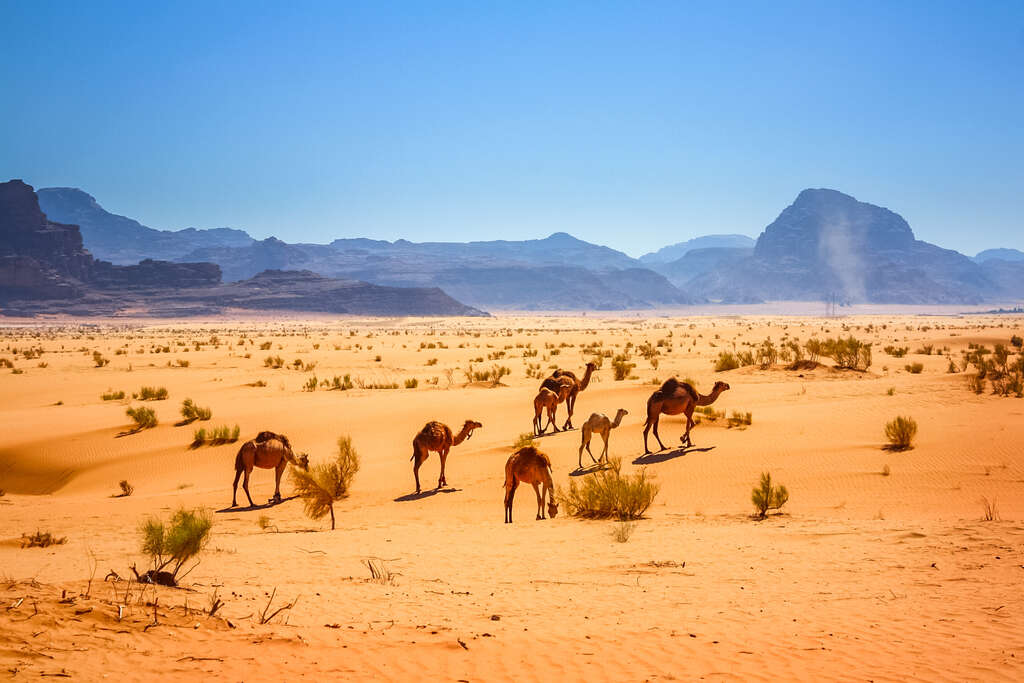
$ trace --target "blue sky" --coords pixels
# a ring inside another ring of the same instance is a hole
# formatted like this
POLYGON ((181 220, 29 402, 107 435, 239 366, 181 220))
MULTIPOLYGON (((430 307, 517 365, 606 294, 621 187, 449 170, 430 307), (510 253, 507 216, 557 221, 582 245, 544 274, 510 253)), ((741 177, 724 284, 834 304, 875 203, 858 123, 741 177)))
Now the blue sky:
POLYGON ((21 178, 37 187, 75 185, 91 193, 108 209, 162 229, 230 226, 291 241, 324 242, 344 236, 445 240, 541 237, 560 230, 634 254, 714 231, 758 234, 804 187, 831 187, 900 212, 920 238, 969 253, 995 246, 1024 246, 1024 2, 744 2, 274 3, 170 3, 40 2, 5 2, 0 37, 0 179, 21 178))

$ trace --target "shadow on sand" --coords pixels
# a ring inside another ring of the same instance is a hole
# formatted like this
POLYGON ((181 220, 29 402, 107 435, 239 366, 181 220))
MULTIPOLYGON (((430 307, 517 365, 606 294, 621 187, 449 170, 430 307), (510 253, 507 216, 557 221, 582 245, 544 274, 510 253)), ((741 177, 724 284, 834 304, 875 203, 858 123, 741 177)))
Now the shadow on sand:
POLYGON ((611 468, 610 464, 603 462, 597 462, 599 463, 588 465, 583 467, 579 467, 572 471, 569 476, 576 477, 594 473, 611 468))
POLYGON ((541 439, 546 437, 578 431, 575 427, 571 429, 561 429, 557 432, 553 431, 548 431, 540 435, 534 434, 533 439, 541 439))
POLYGON ((640 456, 632 461, 634 465, 646 465, 658 463, 684 456, 692 452, 707 452, 713 450, 715 446, 701 448, 693 447, 682 448, 657 452, 640 456))
POLYGON ((240 507, 242 506, 228 507, 214 511, 218 513, 243 512, 269 509, 288 501, 298 498, 297 494, 289 497, 284 497, 279 501, 269 500, 266 504, 240 507))
POLYGON ((445 488, 438 488, 430 490, 426 490, 419 493, 411 493, 393 499, 394 502, 406 502, 419 500, 433 496, 442 493, 452 493, 462 491, 462 489, 451 487, 445 488))

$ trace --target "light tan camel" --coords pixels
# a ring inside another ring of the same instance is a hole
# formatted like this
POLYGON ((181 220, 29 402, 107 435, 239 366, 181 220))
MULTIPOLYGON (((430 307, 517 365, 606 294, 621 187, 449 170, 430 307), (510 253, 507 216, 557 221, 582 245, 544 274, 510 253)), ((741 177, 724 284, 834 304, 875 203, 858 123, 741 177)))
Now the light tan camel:
POLYGON ((548 499, 547 512, 551 518, 557 517, 558 507, 554 500, 554 490, 551 474, 551 463, 549 457, 531 445, 518 450, 507 460, 505 468, 505 523, 511 523, 513 502, 516 489, 520 483, 528 483, 533 485, 537 498, 537 520, 545 519, 544 512, 544 499, 548 499))
POLYGON ((575 374, 570 371, 558 369, 553 372, 551 377, 556 379, 567 378, 572 380, 573 384, 569 395, 566 401, 567 404, 568 416, 566 423, 563 429, 572 429, 571 420, 575 407, 575 403, 579 392, 585 390, 589 385, 593 372, 598 368, 595 362, 587 362, 582 380, 578 379, 575 374))
POLYGON ((411 459, 414 463, 413 471, 416 482, 416 493, 420 494, 421 488, 418 473, 419 468, 428 457, 430 451, 438 452, 441 463, 438 489, 446 485, 445 472, 446 461, 450 448, 458 445, 472 436, 473 430, 483 427, 481 423, 470 420, 466 420, 460 432, 454 436, 452 430, 445 424, 435 421, 428 422, 420 431, 413 440, 413 454, 411 459))
POLYGON ((597 463, 590 449, 590 444, 593 434, 600 434, 604 442, 604 448, 599 460, 608 461, 608 443, 610 430, 619 426, 623 417, 628 414, 627 410, 619 408, 613 422, 606 415, 593 413, 582 426, 582 439, 579 451, 579 468, 582 468, 582 453, 585 447, 593 462, 597 463))
MULTIPOLYGON (((544 380, 540 389, 547 389, 557 396, 556 409, 557 411, 557 405, 563 402, 567 402, 568 398, 572 391, 575 382, 570 377, 557 377, 551 376, 544 380)), ((555 431, 558 431, 557 425, 555 431)), ((569 418, 571 421, 571 413, 569 418)), ((568 428, 571 428, 571 423, 568 428)))
POLYGON ((251 507, 255 506, 251 497, 248 486, 251 472, 254 468, 275 469, 275 491, 272 501, 281 502, 280 483, 284 468, 290 463, 302 469, 308 469, 308 456, 304 454, 296 457, 286 436, 266 431, 259 433, 255 438, 242 444, 235 459, 235 475, 233 485, 233 497, 231 507, 237 507, 236 497, 238 481, 244 471, 244 478, 242 486, 251 507))
POLYGON ((716 382, 711 393, 707 395, 701 395, 689 384, 672 377, 665 381, 662 386, 651 395, 647 403, 647 417, 644 430, 645 455, 650 453, 647 444, 648 433, 652 427, 661 450, 666 449, 658 434, 658 422, 661 414, 676 415, 683 413, 686 415, 686 430, 681 440, 683 447, 691 447, 690 431, 694 425, 692 415, 696 406, 705 406, 714 403, 722 392, 731 389, 728 384, 720 381, 716 382))

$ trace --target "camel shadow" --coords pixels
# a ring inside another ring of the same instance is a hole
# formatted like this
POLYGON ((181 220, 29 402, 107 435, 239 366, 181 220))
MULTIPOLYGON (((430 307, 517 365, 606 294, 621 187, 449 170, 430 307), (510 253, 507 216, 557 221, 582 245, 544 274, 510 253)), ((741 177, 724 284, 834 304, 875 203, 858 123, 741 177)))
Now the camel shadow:
POLYGON ((276 506, 288 501, 298 498, 297 494, 289 497, 284 497, 279 501, 268 500, 268 503, 242 507, 243 506, 228 507, 214 511, 217 513, 244 512, 262 510, 268 509, 276 506))
POLYGON ((535 439, 540 439, 551 436, 577 431, 576 427, 569 429, 561 429, 557 432, 553 431, 543 433, 539 435, 536 434, 532 437, 535 439))
POLYGON ((582 467, 578 467, 569 474, 569 476, 577 477, 598 472, 603 470, 610 469, 610 464, 602 461, 597 463, 582 467))
POLYGON ((640 456, 632 461, 634 465, 646 465, 659 463, 679 457, 684 456, 691 452, 707 452, 713 450, 715 446, 701 448, 693 447, 678 448, 678 449, 652 453, 640 456))
POLYGON ((451 487, 445 488, 438 488, 430 490, 426 490, 419 493, 410 493, 393 499, 394 502, 406 502, 419 500, 431 497, 438 494, 460 492, 462 489, 451 487))

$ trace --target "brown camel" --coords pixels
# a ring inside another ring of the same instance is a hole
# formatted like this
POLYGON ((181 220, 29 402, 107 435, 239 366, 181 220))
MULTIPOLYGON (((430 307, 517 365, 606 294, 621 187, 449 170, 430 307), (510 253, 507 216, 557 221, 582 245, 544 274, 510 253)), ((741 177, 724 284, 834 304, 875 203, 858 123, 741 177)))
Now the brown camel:
POLYGON ((248 486, 251 472, 256 468, 275 469, 275 491, 272 501, 281 502, 280 483, 284 468, 290 463, 302 469, 308 469, 308 456, 304 454, 296 457, 286 436, 266 431, 259 433, 255 438, 242 444, 235 459, 235 475, 233 485, 233 497, 231 507, 237 507, 236 497, 238 481, 244 471, 244 478, 242 486, 251 507, 255 505, 251 497, 248 486))
POLYGON ((460 432, 454 436, 452 430, 445 424, 435 421, 428 422, 415 437, 413 443, 413 454, 411 459, 414 463, 414 475, 416 482, 416 493, 420 494, 421 488, 418 473, 419 468, 428 457, 430 451, 438 452, 441 463, 438 489, 447 485, 445 477, 445 465, 450 447, 459 445, 465 440, 471 437, 473 430, 482 427, 481 423, 470 420, 466 420, 460 432))
POLYGON ((658 422, 661 414, 671 415, 686 414, 686 433, 680 438, 684 448, 693 446, 690 436, 690 431, 694 425, 692 415, 696 406, 706 406, 712 404, 722 392, 731 388, 728 384, 720 381, 716 382, 711 393, 707 395, 701 395, 689 384, 672 377, 665 381, 662 386, 651 395, 647 403, 647 417, 644 430, 645 455, 650 453, 647 444, 648 433, 652 427, 661 450, 666 449, 658 434, 658 422))
POLYGON ((582 468, 582 453, 585 447, 593 462, 598 462, 593 456, 590 448, 590 444, 593 434, 600 434, 604 442, 604 448, 600 460, 607 462, 608 454, 608 443, 610 430, 619 426, 623 417, 628 414, 627 410, 619 408, 613 421, 603 414, 593 413, 582 426, 582 439, 579 451, 579 468, 582 468))
POLYGON ((534 420, 534 434, 539 436, 544 434, 548 426, 552 427, 555 432, 560 432, 554 419, 558 403, 565 401, 571 389, 570 383, 566 381, 558 385, 558 392, 542 386, 534 400, 535 415, 534 420), (542 414, 546 409, 548 416, 548 423, 541 428, 542 414))
POLYGON ((550 378, 559 379, 566 378, 572 380, 572 384, 569 395, 566 400, 568 415, 566 422, 562 429, 572 429, 571 420, 575 408, 575 404, 578 393, 586 389, 589 385, 593 373, 597 368, 596 362, 588 362, 586 365, 584 375, 582 380, 578 379, 575 374, 570 371, 558 369, 553 372, 550 378))
MULTIPOLYGON (((555 410, 557 410, 557 405, 563 402, 567 402, 568 398, 571 393, 574 383, 572 379, 568 377, 557 377, 551 376, 544 380, 540 389, 547 389, 556 395, 557 399, 555 406, 555 410)), ((571 428, 571 423, 568 428, 571 428)))
POLYGON ((551 474, 551 463, 549 457, 531 445, 518 450, 507 460, 505 468, 505 496, 504 500, 505 512, 505 523, 511 523, 513 502, 516 489, 521 482, 533 484, 537 498, 537 520, 545 519, 544 512, 544 503, 545 497, 549 501, 547 507, 548 514, 552 519, 557 515, 558 507, 554 500, 554 490, 551 474))

